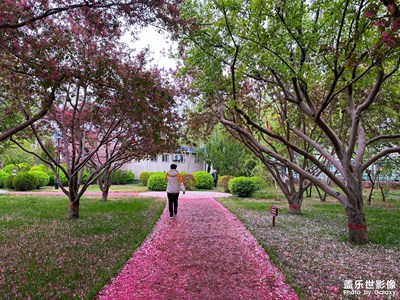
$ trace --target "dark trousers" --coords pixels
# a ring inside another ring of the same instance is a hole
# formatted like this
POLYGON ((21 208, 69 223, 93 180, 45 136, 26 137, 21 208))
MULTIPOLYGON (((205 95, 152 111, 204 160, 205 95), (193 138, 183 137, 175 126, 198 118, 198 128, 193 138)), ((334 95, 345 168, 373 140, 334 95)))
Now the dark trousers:
POLYGON ((171 216, 175 214, 177 214, 178 203, 178 199, 179 193, 167 193, 168 199, 169 208, 169 212, 171 216))

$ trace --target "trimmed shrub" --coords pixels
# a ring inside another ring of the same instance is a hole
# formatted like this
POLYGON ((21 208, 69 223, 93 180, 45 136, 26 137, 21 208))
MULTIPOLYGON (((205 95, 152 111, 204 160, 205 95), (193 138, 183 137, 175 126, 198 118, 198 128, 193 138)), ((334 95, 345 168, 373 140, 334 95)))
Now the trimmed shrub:
POLYGON ((133 181, 134 179, 134 175, 131 171, 123 170, 117 170, 113 173, 112 178, 112 183, 117 185, 121 185, 126 184, 133 181))
POLYGON ((5 187, 9 189, 14 189, 14 183, 13 185, 14 177, 16 176, 10 175, 6 178, 5 183, 5 187))
POLYGON ((139 176, 139 181, 145 186, 147 186, 149 178, 154 172, 150 172, 144 171, 146 172, 142 172, 139 176))
POLYGON ((24 173, 20 173, 15 176, 14 177, 13 184, 15 188, 15 190, 20 191, 26 191, 35 189, 38 185, 38 180, 36 176, 30 173, 26 172, 24 173))
POLYGON ((0 187, 5 187, 5 182, 7 178, 10 175, 4 171, 0 170, 0 187))
POLYGON ((165 180, 165 175, 164 173, 156 172, 151 175, 148 180, 147 185, 148 189, 154 191, 165 191, 167 186, 167 184, 165 180))
POLYGON ((250 177, 250 178, 253 182, 255 186, 255 191, 261 190, 261 189, 266 187, 267 185, 264 179, 260 177, 256 176, 252 176, 254 177, 250 177))
MULTIPOLYGON (((68 184, 68 180, 65 174, 60 170, 58 170, 59 175, 60 179, 60 182, 63 186, 67 186, 68 184)), ((56 179, 56 175, 54 174, 53 173, 54 177, 54 182, 56 179)))
POLYGON ((182 176, 186 191, 187 190, 193 190, 193 189, 195 186, 195 181, 193 175, 189 174, 183 174, 182 176))
POLYGON ((124 177, 123 171, 119 170, 116 170, 111 174, 111 178, 112 184, 119 185, 121 185, 126 183, 124 177))
POLYGON ((221 186, 224 190, 224 192, 230 192, 229 187, 229 181, 233 178, 235 177, 229 175, 225 175, 221 177, 220 177, 218 181, 218 186, 221 186))
POLYGON ((30 170, 31 166, 27 163, 22 163, 18 164, 18 171, 21 172, 28 172, 30 170))
POLYGON ((128 170, 130 171, 124 171, 126 172, 127 182, 128 183, 133 183, 135 179, 135 175, 132 171, 128 170))
POLYGON ((214 180, 212 175, 205 171, 196 171, 198 172, 194 172, 193 175, 195 182, 195 187, 199 189, 212 189, 214 185, 214 180))
POLYGON ((18 171, 19 169, 17 165, 13 164, 7 164, 3 169, 3 171, 9 174, 12 174, 13 169, 17 170, 18 171))
POLYGON ((251 196, 252 193, 256 190, 254 182, 251 178, 245 177, 236 177, 238 178, 234 178, 229 181, 229 190, 233 193, 231 194, 237 195, 240 197, 246 197, 251 196))
POLYGON ((28 173, 33 175, 37 178, 38 184, 36 187, 37 188, 43 187, 48 185, 50 177, 44 172, 40 171, 35 171, 29 171, 28 173))
POLYGON ((38 171, 43 172, 49 177, 49 180, 47 184, 45 185, 40 185, 43 186, 53 186, 55 183, 55 177, 54 173, 51 169, 51 168, 43 164, 39 164, 32 167, 31 168, 29 171, 30 173, 38 171))
POLYGON ((81 179, 81 183, 84 184, 86 183, 90 176, 90 172, 85 169, 84 168, 83 173, 81 179))
POLYGON ((47 173, 48 170, 46 166, 42 164, 38 165, 36 165, 30 168, 29 172, 34 171, 40 171, 46 173, 47 173))

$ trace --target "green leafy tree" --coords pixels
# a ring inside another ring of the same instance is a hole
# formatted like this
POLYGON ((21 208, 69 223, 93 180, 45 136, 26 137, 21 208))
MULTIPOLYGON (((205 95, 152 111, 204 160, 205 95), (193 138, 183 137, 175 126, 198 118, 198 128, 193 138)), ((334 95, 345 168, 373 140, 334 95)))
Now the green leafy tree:
MULTIPOLYGON (((346 1, 224 1, 184 1, 181 11, 187 22, 181 33, 181 50, 186 62, 182 72, 191 77, 191 83, 197 100, 201 102, 203 113, 208 112, 254 153, 271 172, 276 180, 282 179, 278 174, 287 174, 298 180, 300 187, 310 182, 338 200, 344 206, 348 219, 349 242, 363 244, 369 242, 363 204, 362 177, 365 170, 380 159, 392 153, 400 153, 399 115, 400 101, 393 97, 393 87, 399 85, 399 45, 387 27, 378 25, 382 22, 393 24, 393 7, 385 7, 375 0, 369 3, 346 1), (338 188, 333 188, 324 178, 328 178, 338 188), (266 123, 271 118, 277 120, 273 125, 266 123), (385 107, 382 113, 376 114, 379 107, 385 107)), ((290 203, 291 195, 285 194, 290 203)))
POLYGON ((211 165, 218 170, 219 175, 244 176, 250 175, 255 166, 254 157, 249 150, 245 148, 242 144, 233 138, 221 127, 217 126, 205 144, 203 153, 205 160, 210 165, 211 165))

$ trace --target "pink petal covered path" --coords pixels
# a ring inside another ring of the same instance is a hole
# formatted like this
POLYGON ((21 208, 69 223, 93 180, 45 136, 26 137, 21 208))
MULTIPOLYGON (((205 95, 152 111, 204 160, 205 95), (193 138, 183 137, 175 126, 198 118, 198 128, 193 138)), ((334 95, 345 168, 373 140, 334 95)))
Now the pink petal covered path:
POLYGON ((100 292, 96 299, 116 299, 137 300, 152 299, 156 300, 171 299, 252 299, 297 299, 295 293, 284 281, 283 275, 271 262, 265 252, 255 239, 236 217, 212 198, 199 198, 181 197, 179 201, 178 216, 174 219, 170 219, 167 209, 155 227, 152 234, 134 254, 117 276, 100 292))

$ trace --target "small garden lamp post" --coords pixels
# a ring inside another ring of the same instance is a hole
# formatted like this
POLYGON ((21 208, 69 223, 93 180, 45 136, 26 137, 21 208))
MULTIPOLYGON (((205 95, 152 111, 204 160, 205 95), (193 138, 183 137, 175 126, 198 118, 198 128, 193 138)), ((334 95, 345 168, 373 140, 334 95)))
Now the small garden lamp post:
POLYGON ((17 170, 15 169, 12 170, 12 174, 14 177, 17 173, 17 170))

